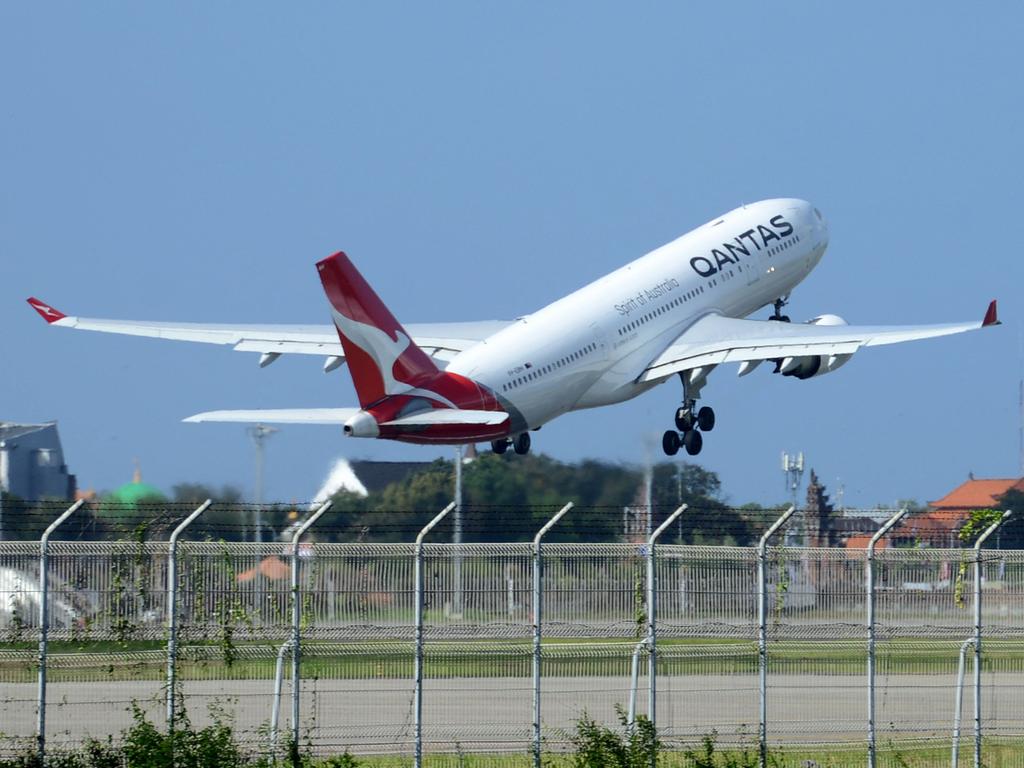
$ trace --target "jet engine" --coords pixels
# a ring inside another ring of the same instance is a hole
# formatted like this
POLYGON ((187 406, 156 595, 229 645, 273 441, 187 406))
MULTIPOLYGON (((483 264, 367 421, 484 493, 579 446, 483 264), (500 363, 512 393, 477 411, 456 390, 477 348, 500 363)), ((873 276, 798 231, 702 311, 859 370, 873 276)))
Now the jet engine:
MULTIPOLYGON (((791 357, 778 360, 776 372, 780 373, 785 376, 792 376, 802 380, 833 372, 851 359, 852 354, 791 357)), ((806 324, 825 326, 843 326, 848 324, 842 317, 832 314, 822 314, 810 320, 806 324)))

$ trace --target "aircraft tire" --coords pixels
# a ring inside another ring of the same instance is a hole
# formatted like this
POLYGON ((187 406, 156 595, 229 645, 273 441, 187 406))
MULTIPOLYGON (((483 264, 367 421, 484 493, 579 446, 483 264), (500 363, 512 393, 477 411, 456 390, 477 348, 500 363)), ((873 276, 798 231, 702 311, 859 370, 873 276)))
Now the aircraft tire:
POLYGON ((693 429, 694 419, 692 412, 687 408, 678 408, 675 414, 675 424, 679 432, 685 433, 690 431, 693 429))
POLYGON ((513 445, 515 453, 519 455, 525 455, 529 452, 531 444, 531 439, 529 433, 523 432, 514 439, 513 445))
POLYGON ((678 432, 671 430, 667 430, 663 436, 662 445, 664 453, 669 456, 677 455, 681 442, 680 436, 678 432))
POLYGON ((684 434, 683 439, 683 444, 688 455, 694 456, 699 454, 702 448, 703 439, 699 431, 693 430, 684 434))
POLYGON ((509 445, 508 441, 504 439, 500 439, 491 442, 491 446, 493 453, 500 455, 505 453, 509 445))
POLYGON ((712 431, 715 425, 716 420, 714 411, 710 406, 705 406, 700 408, 697 414, 697 424, 701 431, 712 431))

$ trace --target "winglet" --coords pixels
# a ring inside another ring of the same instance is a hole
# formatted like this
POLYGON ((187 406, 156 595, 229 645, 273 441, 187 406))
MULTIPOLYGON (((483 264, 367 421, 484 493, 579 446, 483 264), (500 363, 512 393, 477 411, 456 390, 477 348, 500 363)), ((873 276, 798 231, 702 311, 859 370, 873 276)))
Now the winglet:
POLYGON ((38 299, 34 297, 31 297, 26 300, 49 325, 67 317, 66 315, 57 310, 38 299))
POLYGON ((1001 324, 997 316, 997 300, 992 300, 989 305, 983 320, 982 327, 1001 324))

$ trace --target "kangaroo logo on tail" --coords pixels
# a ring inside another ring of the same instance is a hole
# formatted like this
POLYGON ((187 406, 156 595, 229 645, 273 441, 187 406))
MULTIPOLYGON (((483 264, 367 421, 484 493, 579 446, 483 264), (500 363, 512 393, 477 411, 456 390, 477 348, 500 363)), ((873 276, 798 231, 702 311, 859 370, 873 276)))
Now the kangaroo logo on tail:
POLYGON ((451 402, 425 387, 441 373, 429 356, 413 343, 403 328, 343 252, 339 252, 317 263, 319 275, 332 309, 332 316, 341 341, 361 406, 366 408, 389 396, 399 394, 423 395, 455 407, 451 402))

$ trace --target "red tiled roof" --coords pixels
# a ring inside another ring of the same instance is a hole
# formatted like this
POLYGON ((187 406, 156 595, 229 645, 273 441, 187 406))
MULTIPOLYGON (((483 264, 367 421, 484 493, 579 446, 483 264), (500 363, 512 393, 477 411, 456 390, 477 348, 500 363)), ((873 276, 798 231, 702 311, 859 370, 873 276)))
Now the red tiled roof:
MULTIPOLYGON (((848 537, 842 545, 846 548, 853 549, 866 549, 871 539, 871 535, 854 535, 848 537)), ((887 548, 888 544, 883 537, 875 546, 876 551, 887 548)))
POLYGON ((980 509, 998 506, 998 498, 1011 489, 1024 490, 1024 478, 980 479, 968 480, 939 500, 929 502, 932 507, 938 509, 980 509))
POLYGON ((253 580, 259 574, 270 580, 281 580, 290 577, 290 567, 280 559, 275 556, 270 556, 262 559, 258 566, 238 574, 236 578, 240 582, 247 582, 253 580))
POLYGON ((899 527, 898 531, 920 535, 925 533, 948 532, 958 530, 966 520, 968 516, 964 514, 959 514, 950 510, 939 510, 906 518, 899 527))

